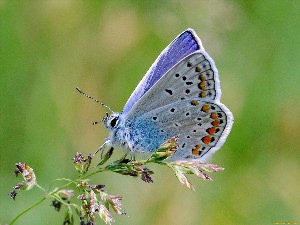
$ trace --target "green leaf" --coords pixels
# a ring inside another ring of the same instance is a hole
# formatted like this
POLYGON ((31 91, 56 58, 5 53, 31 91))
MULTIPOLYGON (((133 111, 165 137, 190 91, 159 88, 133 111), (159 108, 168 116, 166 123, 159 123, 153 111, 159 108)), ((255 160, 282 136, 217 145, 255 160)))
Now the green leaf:
POLYGON ((106 162, 107 162, 108 159, 112 156, 114 148, 112 147, 103 155, 105 156, 101 157, 101 161, 96 165, 98 166, 102 165, 106 162))

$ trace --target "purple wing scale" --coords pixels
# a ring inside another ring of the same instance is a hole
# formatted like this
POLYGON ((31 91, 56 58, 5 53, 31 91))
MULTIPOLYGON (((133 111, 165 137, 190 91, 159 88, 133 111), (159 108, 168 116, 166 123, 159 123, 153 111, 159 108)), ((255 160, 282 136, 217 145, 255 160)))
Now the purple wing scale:
POLYGON ((171 42, 163 51, 152 65, 144 77, 140 82, 128 100, 125 106, 122 114, 124 115, 128 113, 133 106, 153 85, 170 69, 180 61, 184 58, 197 50, 204 49, 200 40, 192 29, 188 29, 182 33, 171 42))

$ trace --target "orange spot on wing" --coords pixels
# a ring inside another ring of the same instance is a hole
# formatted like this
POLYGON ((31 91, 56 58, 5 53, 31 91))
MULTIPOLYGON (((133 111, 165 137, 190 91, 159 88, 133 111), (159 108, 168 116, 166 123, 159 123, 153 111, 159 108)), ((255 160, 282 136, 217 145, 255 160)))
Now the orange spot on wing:
POLYGON ((199 149, 201 148, 201 145, 196 145, 194 149, 192 149, 192 154, 195 155, 200 155, 200 153, 199 149))
POLYGON ((201 72, 201 68, 197 66, 195 69, 196 72, 201 72))
POLYGON ((205 144, 209 144, 211 141, 211 137, 210 136, 206 136, 202 138, 203 143, 205 144))
POLYGON ((200 93, 200 97, 203 98, 205 98, 207 96, 205 92, 204 91, 200 93))
POLYGON ((201 111, 202 109, 202 111, 207 113, 208 111, 209 113, 210 107, 210 106, 206 104, 205 103, 202 107, 201 111))
POLYGON ((209 129, 208 127, 207 132, 211 135, 215 134, 216 130, 216 128, 214 127, 210 128, 209 129))
POLYGON ((213 121, 212 124, 214 127, 218 127, 220 123, 221 122, 217 119, 213 121))
POLYGON ((190 102, 192 103, 191 104, 195 106, 199 105, 199 102, 194 100, 190 102))
POLYGON ((217 113, 215 112, 211 113, 211 114, 210 118, 215 119, 219 118, 218 117, 217 113))
POLYGON ((202 90, 206 90, 206 83, 202 81, 202 82, 199 83, 198 87, 202 90))
POLYGON ((207 80, 205 76, 202 74, 200 74, 199 79, 202 81, 206 81, 207 80))

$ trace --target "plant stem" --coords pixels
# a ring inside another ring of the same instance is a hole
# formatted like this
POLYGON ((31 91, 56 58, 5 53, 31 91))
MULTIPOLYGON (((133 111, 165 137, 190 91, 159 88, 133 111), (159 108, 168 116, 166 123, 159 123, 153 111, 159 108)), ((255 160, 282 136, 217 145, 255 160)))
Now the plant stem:
POLYGON ((19 218, 27 212, 31 210, 31 209, 35 207, 41 203, 45 200, 46 200, 47 196, 44 197, 40 200, 25 210, 15 217, 9 224, 10 225, 14 224, 19 218))

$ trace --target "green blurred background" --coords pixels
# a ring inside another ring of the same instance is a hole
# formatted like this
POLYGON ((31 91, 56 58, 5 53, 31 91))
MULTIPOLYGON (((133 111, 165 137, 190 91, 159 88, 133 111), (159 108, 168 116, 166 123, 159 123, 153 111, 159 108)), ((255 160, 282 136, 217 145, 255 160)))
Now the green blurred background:
MULTIPOLYGON (((232 131, 223 148, 213 158, 211 162, 227 168, 221 172, 213 174, 213 183, 189 177, 197 192, 190 191, 179 183, 170 169, 157 166, 150 167, 155 171, 154 184, 145 184, 141 180, 110 173, 103 173, 93 178, 94 183, 106 184, 106 189, 109 193, 124 196, 123 207, 127 213, 126 217, 114 214, 117 224, 179 224, 273 224, 277 222, 300 222, 300 156, 299 152, 300 140, 300 0, 259 0, 255 1, 223 0, 199 1, 59 1, 11 1, 0 0, 0 7, 0 144, 0 224, 4 224, 43 196, 42 192, 37 189, 19 193, 15 202, 6 195, 20 179, 13 176, 14 164, 20 161, 25 162, 34 168, 40 185, 48 187, 53 180, 60 177, 75 178, 76 174, 71 159, 78 150, 88 155, 100 146, 108 133, 102 125, 92 127, 91 122, 101 119, 106 110, 77 93, 74 88, 78 86, 88 93, 107 104, 116 111, 121 111, 130 94, 159 54, 178 34, 188 27, 194 28, 203 42, 206 49, 214 59, 219 70, 223 94, 222 101, 234 113, 235 121, 232 131)), ((48 201, 23 216, 16 224, 62 224, 63 216, 48 206, 52 203, 48 201)), ((119 149, 114 153, 120 157, 123 151, 119 149)))

